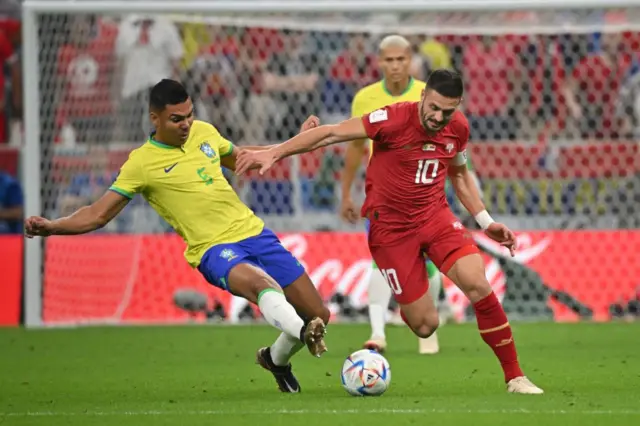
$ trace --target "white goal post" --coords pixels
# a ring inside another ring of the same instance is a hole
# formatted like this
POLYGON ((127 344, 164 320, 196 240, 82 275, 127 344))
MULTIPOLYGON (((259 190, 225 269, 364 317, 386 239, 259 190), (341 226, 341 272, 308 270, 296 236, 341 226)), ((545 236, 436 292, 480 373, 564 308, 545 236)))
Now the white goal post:
MULTIPOLYGON (((307 14, 320 13, 449 12, 479 12, 588 9, 637 8, 638 0, 394 0, 312 0, 206 0, 25 0, 22 4, 23 34, 24 111, 25 144, 21 157, 22 182, 25 189, 25 216, 43 215, 41 124, 41 81, 39 55, 47 35, 42 33, 38 23, 38 17, 43 14, 76 14, 87 13, 103 15, 136 13, 143 14, 203 15, 221 13, 238 16, 296 13, 307 14)), ((42 238, 26 239, 24 263, 24 315, 26 327, 36 327, 43 325, 42 315, 44 252, 42 238)), ((632 22, 636 28, 640 22, 632 22)))

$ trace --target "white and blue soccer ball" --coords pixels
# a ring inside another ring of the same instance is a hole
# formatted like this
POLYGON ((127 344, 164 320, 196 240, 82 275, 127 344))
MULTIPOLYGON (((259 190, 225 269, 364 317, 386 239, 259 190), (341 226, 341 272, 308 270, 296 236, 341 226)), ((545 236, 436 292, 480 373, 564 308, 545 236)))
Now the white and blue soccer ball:
POLYGON ((345 361, 342 368, 341 377, 342 385, 349 394, 356 396, 377 396, 381 395, 386 391, 390 384, 391 376, 391 370, 388 361, 381 354, 372 350, 364 349, 352 353, 345 361))

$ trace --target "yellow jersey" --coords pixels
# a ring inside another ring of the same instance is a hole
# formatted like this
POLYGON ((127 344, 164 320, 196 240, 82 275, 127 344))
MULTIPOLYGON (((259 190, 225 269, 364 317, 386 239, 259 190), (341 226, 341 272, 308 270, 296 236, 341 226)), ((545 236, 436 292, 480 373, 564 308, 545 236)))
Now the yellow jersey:
POLYGON ((164 218, 186 242, 185 258, 193 268, 197 267, 204 253, 212 246, 223 243, 233 243, 261 234, 265 223, 253 213, 239 198, 222 173, 220 158, 232 153, 233 144, 221 136, 215 127, 208 123, 195 120, 192 125, 189 137, 182 147, 173 147, 154 140, 152 135, 145 144, 132 151, 110 189, 130 199, 139 192, 160 216, 164 218))
MULTIPOLYGON (((352 117, 361 117, 376 110, 395 103, 420 101, 422 92, 426 85, 424 82, 412 78, 404 92, 398 96, 393 96, 386 88, 384 79, 363 88, 356 93, 352 103, 352 117)), ((371 156, 373 147, 370 140, 370 155, 371 156)))

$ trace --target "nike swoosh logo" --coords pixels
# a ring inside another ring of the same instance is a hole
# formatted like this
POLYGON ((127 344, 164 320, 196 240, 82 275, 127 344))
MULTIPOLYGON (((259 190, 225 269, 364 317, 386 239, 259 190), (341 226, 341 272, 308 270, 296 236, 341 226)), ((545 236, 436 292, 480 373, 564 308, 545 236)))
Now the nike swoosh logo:
POLYGON ((290 393, 298 393, 299 391, 300 390, 296 387, 294 387, 291 385, 285 380, 284 382, 290 393))
POLYGON ((169 173, 178 163, 177 162, 171 166, 167 168, 164 168, 165 173, 169 173))

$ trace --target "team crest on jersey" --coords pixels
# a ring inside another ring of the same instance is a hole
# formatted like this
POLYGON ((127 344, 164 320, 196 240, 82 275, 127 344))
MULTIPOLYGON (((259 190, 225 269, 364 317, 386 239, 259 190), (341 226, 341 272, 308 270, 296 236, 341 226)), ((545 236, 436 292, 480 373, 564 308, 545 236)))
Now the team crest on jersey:
POLYGON ((464 227, 461 222, 457 221, 452 224, 452 225, 454 229, 459 230, 464 230, 464 227))
POLYGON ((200 145, 200 149, 207 157, 212 158, 216 156, 215 150, 211 147, 207 141, 206 141, 201 144, 200 145))
POLYGON ((446 148, 445 148, 448 153, 451 153, 454 149, 454 144, 452 143, 447 143, 446 148))
POLYGON ((225 249, 221 251, 220 256, 220 257, 229 261, 237 257, 237 256, 233 250, 231 249, 225 249))
POLYGON ((434 151, 436 150, 436 146, 432 144, 425 144, 422 146, 422 150, 425 151, 434 151))

